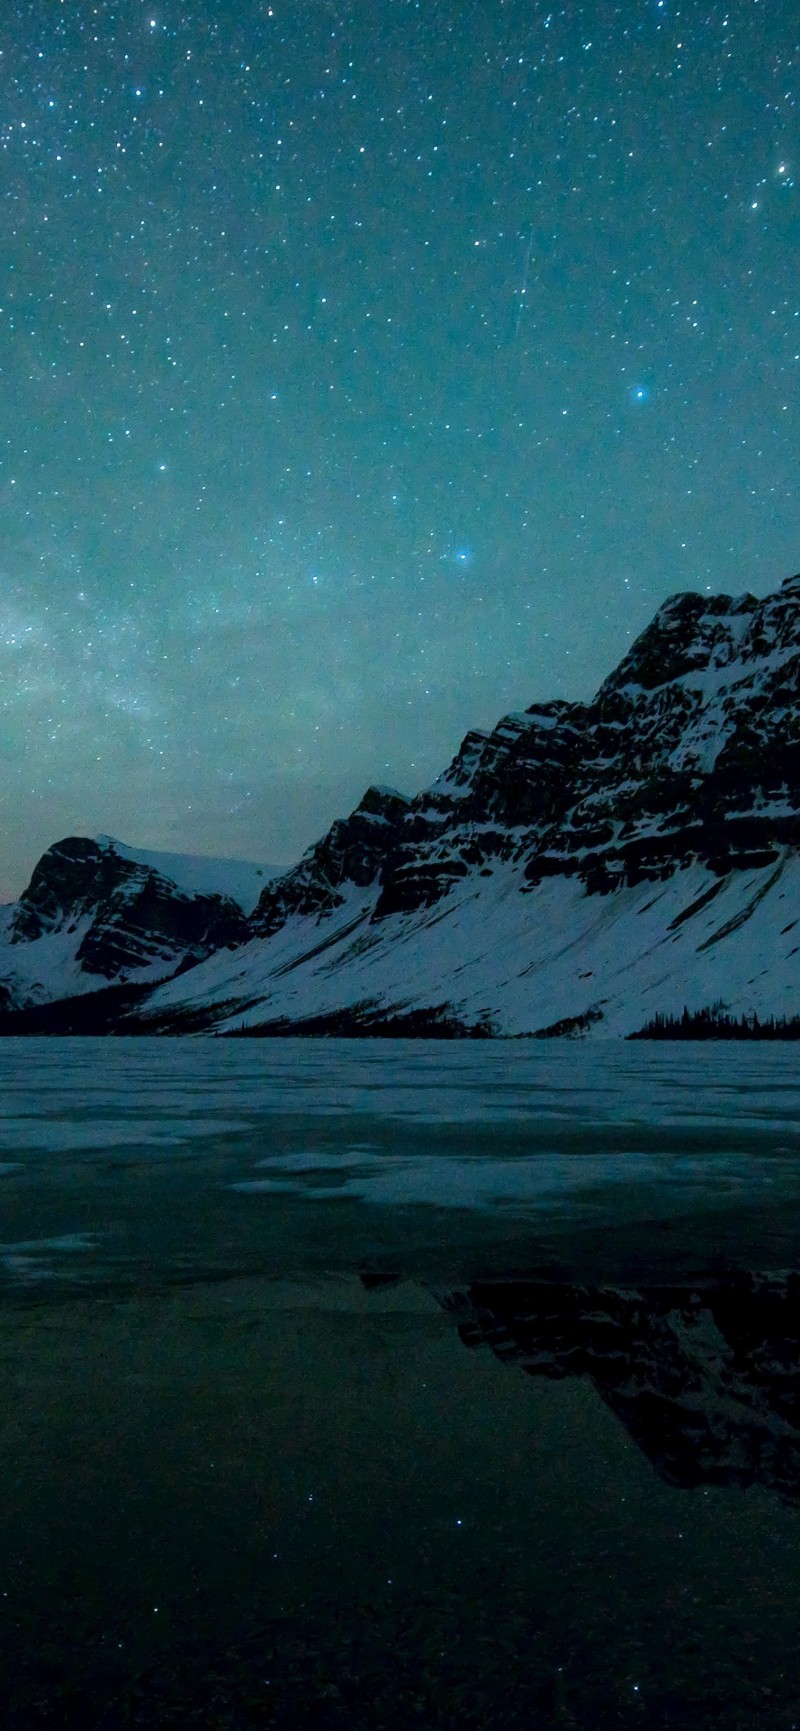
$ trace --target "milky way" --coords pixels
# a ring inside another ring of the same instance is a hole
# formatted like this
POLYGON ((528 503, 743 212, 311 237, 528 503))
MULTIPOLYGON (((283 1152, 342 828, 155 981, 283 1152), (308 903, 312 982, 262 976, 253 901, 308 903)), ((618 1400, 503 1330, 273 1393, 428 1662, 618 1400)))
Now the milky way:
POLYGON ((465 730, 543 697, 588 697, 665 595, 680 589, 765 592, 800 565, 797 487, 800 270, 797 8, 793 0, 543 6, 528 0, 368 0, 345 9, 331 0, 150 5, 8 0, 0 20, 3 253, 0 262, 0 624, 3 892, 18 891, 41 848, 64 833, 109 831, 137 844, 290 861, 374 780, 414 792, 442 768, 465 730))

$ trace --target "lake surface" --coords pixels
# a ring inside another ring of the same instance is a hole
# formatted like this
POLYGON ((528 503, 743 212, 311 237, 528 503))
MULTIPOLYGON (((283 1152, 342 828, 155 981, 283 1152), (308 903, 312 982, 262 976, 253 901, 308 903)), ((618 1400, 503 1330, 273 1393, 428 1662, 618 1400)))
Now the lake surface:
POLYGON ((104 1039, 0 1041, 0 1662, 8 1730, 190 1727, 424 1731, 717 1727, 781 1731, 800 1726, 800 1081, 796 1046, 104 1039))

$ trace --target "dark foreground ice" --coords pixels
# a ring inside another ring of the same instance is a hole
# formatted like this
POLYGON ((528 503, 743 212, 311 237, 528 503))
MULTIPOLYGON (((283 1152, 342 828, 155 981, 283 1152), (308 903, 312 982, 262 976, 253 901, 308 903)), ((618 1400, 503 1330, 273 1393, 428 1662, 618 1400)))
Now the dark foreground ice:
POLYGON ((706 1727, 783 1731, 800 1724, 800 1242, 800 1092, 794 1048, 309 1041, 15 1041, 0 1043, 0 1639, 5 1727, 309 1728, 434 1731, 706 1727))

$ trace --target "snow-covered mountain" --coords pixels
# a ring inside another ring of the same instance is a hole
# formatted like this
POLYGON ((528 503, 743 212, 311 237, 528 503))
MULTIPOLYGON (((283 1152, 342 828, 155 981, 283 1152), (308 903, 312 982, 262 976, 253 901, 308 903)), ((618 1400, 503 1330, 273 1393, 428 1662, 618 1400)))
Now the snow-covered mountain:
POLYGON ((155 1031, 385 1033, 630 1034, 654 1017, 724 1005, 730 1015, 796 1016, 800 1010, 800 582, 799 575, 765 598, 680 594, 669 599, 589 704, 551 702, 505 717, 492 732, 470 732, 442 777, 414 798, 376 786, 286 873, 269 878, 249 918, 222 884, 165 864, 171 856, 137 854, 107 839, 62 842, 46 855, 9 919, 7 987, 12 1003, 56 996, 112 981, 175 976, 110 1024, 155 1031))
POLYGON ((109 836, 92 839, 70 837, 49 848, 36 865, 30 883, 17 902, 0 910, 0 1003, 8 1009, 96 991, 113 983, 157 981, 225 946, 239 944, 248 934, 247 920, 272 870, 249 863, 132 849, 109 836))
POLYGON ((152 1028, 344 1032, 631 1033, 652 1016, 723 1003, 732 1014, 795 1015, 800 1004, 800 575, 766 598, 680 594, 668 600, 591 703, 544 703, 503 719, 491 733, 470 732, 444 775, 415 799, 376 786, 290 870, 266 886, 250 922, 248 943, 210 959, 154 994, 146 1009, 152 1028))

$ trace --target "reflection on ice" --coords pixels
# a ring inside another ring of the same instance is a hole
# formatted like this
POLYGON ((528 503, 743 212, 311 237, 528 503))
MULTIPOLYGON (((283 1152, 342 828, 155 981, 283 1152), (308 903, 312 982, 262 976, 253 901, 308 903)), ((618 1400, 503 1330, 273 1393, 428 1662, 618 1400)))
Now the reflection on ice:
POLYGON ((41 1727, 273 1723, 276 1728, 437 1725, 711 1728, 788 1731, 798 1716, 794 1668, 800 1468, 800 1274, 800 1096, 796 1050, 399 1043, 107 1039, 0 1042, 1 1341, 7 1399, 1 1409, 4 1723, 16 1731, 41 1727))
POLYGON ((439 1302, 456 1317, 460 1336, 468 1347, 488 1346, 499 1359, 534 1376, 552 1380, 586 1376, 666 1482, 688 1489, 701 1485, 762 1485, 789 1501, 800 1502, 800 1276, 795 1271, 778 1276, 741 1271, 693 1285, 626 1290, 523 1280, 478 1280, 464 1290, 438 1292, 439 1302))

